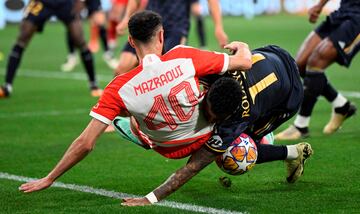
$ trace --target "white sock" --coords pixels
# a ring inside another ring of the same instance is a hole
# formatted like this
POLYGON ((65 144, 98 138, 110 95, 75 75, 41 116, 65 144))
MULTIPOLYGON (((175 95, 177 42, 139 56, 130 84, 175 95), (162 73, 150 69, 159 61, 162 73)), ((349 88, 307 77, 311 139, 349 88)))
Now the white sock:
POLYGON ((345 105, 347 101, 347 100, 342 94, 338 93, 337 97, 331 102, 333 108, 341 107, 345 105))
POLYGON ((289 160, 293 160, 297 158, 299 154, 298 153, 296 146, 297 145, 288 145, 286 146, 287 148, 287 155, 286 159, 289 160))
POLYGON ((13 93, 12 92, 13 89, 12 84, 6 83, 5 86, 9 93, 13 93))
POLYGON ((311 117, 309 115, 309 117, 298 115, 297 114, 295 121, 294 120, 294 125, 299 128, 305 128, 309 126, 310 120, 311 117))

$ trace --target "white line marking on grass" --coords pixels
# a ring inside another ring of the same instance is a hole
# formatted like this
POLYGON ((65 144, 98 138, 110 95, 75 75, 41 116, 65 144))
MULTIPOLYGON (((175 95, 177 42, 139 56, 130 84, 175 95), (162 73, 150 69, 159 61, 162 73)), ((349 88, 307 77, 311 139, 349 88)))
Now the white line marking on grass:
POLYGON ((29 117, 50 116, 70 115, 79 114, 90 113, 90 109, 73 109, 75 110, 67 111, 58 111, 54 110, 50 111, 30 112, 18 112, 14 113, 10 112, 6 113, 0 112, 0 118, 10 118, 29 117))
MULTIPOLYGON (((128 197, 141 197, 141 196, 130 194, 112 191, 107 190, 103 189, 99 189, 88 186, 72 184, 68 184, 59 182, 54 182, 52 187, 56 187, 88 193, 99 195, 112 198, 120 199, 128 197)), ((191 204, 180 203, 171 201, 164 201, 154 204, 154 205, 183 210, 202 213, 215 214, 244 214, 248 212, 240 212, 223 209, 220 209, 195 205, 191 204)), ((2 172, 0 172, 0 178, 10 180, 16 181, 27 182, 37 180, 36 178, 33 178, 15 175, 10 174, 2 172)))
POLYGON ((345 97, 356 98, 360 98, 360 92, 350 91, 340 91, 340 93, 342 93, 345 97))
MULTIPOLYGON (((87 76, 85 72, 78 71, 68 72, 67 73, 59 71, 41 70, 26 69, 22 68, 23 69, 19 69, 18 74, 16 75, 24 77, 29 77, 53 79, 64 79, 77 80, 86 81, 88 80, 87 76)), ((96 75, 97 81, 104 82, 109 82, 115 77, 111 74, 107 75, 103 74, 98 74, 96 75)), ((1 72, 0 73, 1 75, 5 75, 5 70, 4 68, 0 68, 1 72)))

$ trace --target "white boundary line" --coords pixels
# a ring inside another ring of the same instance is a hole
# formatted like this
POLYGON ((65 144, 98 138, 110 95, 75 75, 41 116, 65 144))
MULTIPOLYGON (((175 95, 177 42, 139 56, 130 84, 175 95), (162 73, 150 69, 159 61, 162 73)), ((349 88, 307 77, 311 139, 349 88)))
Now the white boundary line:
MULTIPOLYGON (((27 69, 21 68, 23 69, 19 69, 17 76, 28 77, 44 78, 57 79, 62 79, 77 80, 86 81, 87 79, 85 72, 78 71, 68 72, 55 71, 45 70, 39 70, 27 69)), ((104 82, 108 83, 109 82, 113 79, 113 75, 109 74, 110 75, 102 74, 97 74, 97 80, 100 82, 104 82)), ((340 91, 343 95, 347 97, 360 99, 360 92, 356 91, 340 91)), ((4 75, 5 71, 5 68, 0 68, 0 75, 4 75)))
MULTIPOLYGON (((68 184, 59 182, 55 182, 51 187, 56 187, 88 193, 107 197, 112 198, 120 199, 128 197, 139 197, 141 196, 124 193, 106 190, 104 189, 99 189, 88 186, 72 184, 68 184)), ((154 205, 183 210, 202 213, 215 214, 245 214, 248 212, 240 212, 222 209, 200 206, 192 204, 188 204, 175 202, 171 201, 161 201, 163 202, 155 203, 154 205)), ((9 174, 4 172, 0 172, 0 179, 4 179, 16 181, 27 182, 37 180, 36 178, 33 178, 15 175, 9 174)))
MULTIPOLYGON (((75 70, 71 72, 61 72, 60 70, 56 71, 44 70, 37 70, 21 68, 17 72, 17 76, 26 77, 42 78, 53 79, 62 79, 77 80, 86 81, 88 80, 87 76, 85 72, 75 70)), ((108 75, 104 74, 96 74, 97 81, 104 82, 109 82, 115 77, 111 74, 108 75)), ((5 70, 4 68, 0 68, 0 75, 5 75, 5 70)))
POLYGON ((16 113, 10 112, 6 113, 2 112, 0 112, 0 118, 15 118, 30 117, 49 116, 55 116, 68 115, 81 114, 88 113, 92 110, 90 109, 72 109, 74 110, 62 111, 53 110, 49 111, 30 112, 14 112, 16 113))

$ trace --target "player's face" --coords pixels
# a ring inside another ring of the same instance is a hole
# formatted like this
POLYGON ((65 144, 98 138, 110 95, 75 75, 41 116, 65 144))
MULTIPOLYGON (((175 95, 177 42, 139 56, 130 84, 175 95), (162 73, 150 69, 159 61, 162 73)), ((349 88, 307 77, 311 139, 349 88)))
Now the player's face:
POLYGON ((222 117, 221 117, 218 115, 214 114, 212 110, 211 109, 211 104, 206 98, 206 104, 204 109, 205 113, 205 116, 208 121, 208 122, 213 123, 218 123, 223 121, 229 118, 228 116, 222 117))

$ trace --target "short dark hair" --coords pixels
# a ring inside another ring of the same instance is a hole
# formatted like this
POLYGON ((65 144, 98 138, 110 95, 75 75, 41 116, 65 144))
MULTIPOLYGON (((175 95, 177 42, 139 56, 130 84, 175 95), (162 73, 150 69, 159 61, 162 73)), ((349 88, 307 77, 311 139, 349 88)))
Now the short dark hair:
POLYGON ((210 105, 211 111, 214 115, 215 114, 217 119, 224 119, 235 112, 241 102, 242 96, 241 87, 239 82, 232 78, 226 77, 221 77, 212 84, 207 94, 207 104, 210 105))
POLYGON ((162 20, 161 16, 157 13, 152 11, 147 10, 143 10, 145 11, 138 12, 132 15, 128 23, 129 34, 136 40, 141 41, 139 42, 147 43, 155 33, 158 28, 158 27, 162 26, 162 20))

